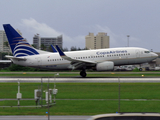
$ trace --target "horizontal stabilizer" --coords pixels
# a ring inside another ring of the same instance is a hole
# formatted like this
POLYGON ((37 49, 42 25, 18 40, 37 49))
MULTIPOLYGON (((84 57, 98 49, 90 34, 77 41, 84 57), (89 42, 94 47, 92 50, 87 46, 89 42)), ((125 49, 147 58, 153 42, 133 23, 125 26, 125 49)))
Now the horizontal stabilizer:
POLYGON ((12 61, 10 60, 0 60, 0 63, 12 63, 12 61))
POLYGON ((13 59, 26 60, 26 58, 24 57, 17 57, 6 55, 5 56, 6 58, 13 59))

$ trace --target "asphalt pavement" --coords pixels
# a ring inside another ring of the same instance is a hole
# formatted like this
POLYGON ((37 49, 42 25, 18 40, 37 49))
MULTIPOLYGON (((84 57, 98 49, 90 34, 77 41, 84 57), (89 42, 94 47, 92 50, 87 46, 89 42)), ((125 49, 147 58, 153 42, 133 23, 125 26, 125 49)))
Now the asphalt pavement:
MULTIPOLYGON (((0 116, 0 120, 48 120, 48 116, 0 116)), ((91 116, 50 116, 50 118, 49 116, 50 120, 86 120, 91 116)))
POLYGON ((146 77, 134 78, 130 77, 126 78, 80 78, 82 77, 76 78, 77 77, 73 78, 74 77, 70 78, 55 78, 57 79, 51 78, 42 78, 44 79, 38 78, 26 78, 16 77, 18 78, 14 77, 14 78, 9 77, 5 78, 1 77, 0 80, 0 82, 18 82, 18 80, 21 82, 29 83, 33 82, 40 83, 41 81, 41 80, 45 83, 47 83, 49 79, 49 82, 54 83, 52 82, 61 83, 116 83, 120 81, 122 83, 144 83, 142 82, 147 83, 145 82, 150 83, 155 83, 160 82, 160 78, 144 78, 146 77))

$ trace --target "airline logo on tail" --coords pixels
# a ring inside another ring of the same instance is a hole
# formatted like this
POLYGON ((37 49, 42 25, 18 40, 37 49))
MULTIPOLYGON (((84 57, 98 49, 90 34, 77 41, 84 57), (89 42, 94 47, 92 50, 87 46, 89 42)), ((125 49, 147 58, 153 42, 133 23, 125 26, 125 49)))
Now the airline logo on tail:
POLYGON ((31 46, 16 30, 9 24, 4 24, 3 26, 5 30, 8 40, 9 43, 13 54, 16 58, 17 57, 27 56, 39 54, 36 50, 36 49, 31 46))
POLYGON ((20 39, 18 43, 16 43, 16 44, 13 51, 14 51, 13 54, 16 58, 17 57, 26 56, 39 54, 27 41, 23 39, 23 40, 20 41, 20 39))

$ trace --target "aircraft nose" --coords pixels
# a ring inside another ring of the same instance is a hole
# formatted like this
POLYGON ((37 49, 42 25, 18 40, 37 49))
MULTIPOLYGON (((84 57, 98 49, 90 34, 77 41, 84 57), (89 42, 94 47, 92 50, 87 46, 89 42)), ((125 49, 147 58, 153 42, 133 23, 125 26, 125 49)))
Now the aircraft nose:
POLYGON ((152 52, 152 57, 153 57, 157 58, 158 56, 158 54, 152 52))

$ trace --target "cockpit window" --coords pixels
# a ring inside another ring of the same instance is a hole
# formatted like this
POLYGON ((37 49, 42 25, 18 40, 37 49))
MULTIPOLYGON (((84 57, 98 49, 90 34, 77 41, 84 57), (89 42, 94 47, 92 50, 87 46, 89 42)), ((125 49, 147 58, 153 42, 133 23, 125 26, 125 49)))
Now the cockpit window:
POLYGON ((150 53, 150 51, 143 51, 146 53, 150 53))

